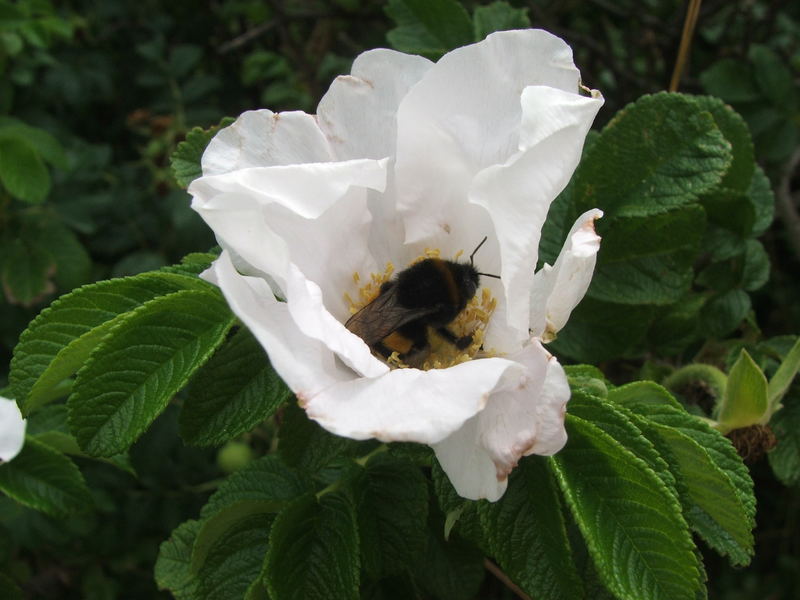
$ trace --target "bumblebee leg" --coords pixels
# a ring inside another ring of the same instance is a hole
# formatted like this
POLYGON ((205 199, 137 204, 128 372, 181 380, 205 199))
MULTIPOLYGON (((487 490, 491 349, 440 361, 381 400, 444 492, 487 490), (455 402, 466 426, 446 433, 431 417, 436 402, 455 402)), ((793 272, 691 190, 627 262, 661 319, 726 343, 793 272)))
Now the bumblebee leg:
POLYGON ((450 330, 445 327, 440 327, 435 331, 444 339, 460 350, 466 349, 472 342, 472 335, 467 335, 460 337, 455 336, 450 330))

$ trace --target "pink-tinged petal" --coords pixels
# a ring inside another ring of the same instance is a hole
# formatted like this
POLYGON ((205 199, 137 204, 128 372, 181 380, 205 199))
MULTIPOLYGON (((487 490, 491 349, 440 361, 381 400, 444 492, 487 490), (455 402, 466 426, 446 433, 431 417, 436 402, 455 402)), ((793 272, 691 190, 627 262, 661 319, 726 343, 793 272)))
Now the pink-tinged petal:
POLYGON ((500 272, 507 300, 506 320, 520 342, 528 336, 530 308, 529 293, 533 280, 541 231, 551 203, 568 183, 580 159, 584 139, 603 100, 547 87, 528 87, 522 94, 523 117, 520 138, 520 151, 507 162, 484 169, 475 178, 470 194, 470 201, 484 207, 493 223, 500 248, 501 266, 500 272))
POLYGON ((327 388, 358 377, 325 344, 302 333, 291 316, 287 305, 275 299, 267 282, 260 278, 243 276, 236 271, 227 252, 223 252, 202 277, 219 286, 232 310, 254 335, 265 349, 275 370, 298 397, 313 397, 327 388))
POLYGON ((246 168, 333 161, 333 156, 327 140, 317 124, 315 117, 299 111, 279 113, 264 109, 246 112, 239 116, 234 123, 220 131, 211 141, 203 154, 201 163, 204 175, 218 175, 246 168))
POLYGON ((361 53, 352 64, 351 74, 337 77, 321 100, 317 110, 318 122, 338 160, 361 158, 381 158, 394 155, 396 138, 396 115, 399 104, 408 91, 434 64, 427 59, 386 49, 378 49, 361 53))
POLYGON ((530 317, 531 335, 542 338, 546 342, 555 339, 556 335, 565 325, 572 311, 582 299, 590 285, 600 245, 600 238, 595 231, 594 222, 604 214, 598 209, 593 209, 580 216, 574 224, 554 265, 546 265, 535 275, 531 294, 530 317))
POLYGON ((551 455, 561 449, 566 441, 564 425, 565 406, 570 396, 570 392, 566 377, 558 361, 546 351, 537 340, 532 340, 530 344, 509 359, 517 361, 526 369, 516 386, 498 391, 491 396, 485 409, 474 417, 460 430, 434 447, 438 459, 459 494, 470 499, 485 498, 495 502, 504 493, 508 476, 522 456, 533 454, 551 455))
POLYGON ((406 241, 437 240, 443 236, 444 225, 454 218, 453 211, 465 205, 473 177, 480 171, 492 165, 505 162, 518 151, 520 140, 519 128, 522 120, 521 93, 528 86, 548 86, 576 94, 579 88, 579 73, 572 61, 572 52, 563 40, 541 30, 497 32, 479 43, 457 49, 444 56, 409 92, 400 105, 397 116, 398 129, 396 170, 400 191, 399 206, 406 222, 406 241))
POLYGON ((24 444, 26 425, 26 420, 22 418, 21 413, 15 401, 0 396, 0 463, 12 460, 20 451, 24 444))
POLYGON ((470 418, 483 409, 489 397, 496 391, 516 384, 522 367, 513 361, 497 358, 488 358, 464 363, 445 369, 420 370, 416 369, 395 369, 380 377, 355 379, 327 387, 315 395, 304 395, 302 402, 308 416, 333 433, 355 439, 375 438, 385 442, 396 441, 411 441, 430 444, 437 443, 457 430, 470 418))

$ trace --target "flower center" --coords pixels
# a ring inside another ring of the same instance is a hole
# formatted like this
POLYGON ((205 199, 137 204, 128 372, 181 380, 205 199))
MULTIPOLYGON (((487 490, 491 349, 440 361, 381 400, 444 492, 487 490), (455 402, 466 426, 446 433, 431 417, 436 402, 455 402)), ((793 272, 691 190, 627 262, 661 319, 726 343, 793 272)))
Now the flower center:
MULTIPOLYGON (((447 368, 477 358, 496 355, 493 350, 483 348, 486 327, 496 306, 496 300, 488 288, 480 288, 474 296, 468 301, 466 307, 445 327, 457 339, 471 339, 470 343, 464 347, 460 347, 450 339, 446 339, 433 327, 427 327, 427 337, 429 349, 422 357, 416 357, 413 365, 407 364, 399 352, 394 351, 387 357, 374 353, 392 368, 408 368, 412 366, 425 370, 447 368)), ((383 272, 370 274, 369 279, 362 279, 359 273, 353 273, 353 281, 358 290, 355 299, 348 293, 343 294, 351 315, 355 314, 376 299, 380 293, 381 286, 390 280, 395 271, 394 263, 388 262, 383 272)), ((440 258, 440 249, 426 249, 424 253, 410 262, 409 267, 421 261, 432 258, 440 258)), ((458 251, 453 260, 457 260, 464 251, 458 251)))

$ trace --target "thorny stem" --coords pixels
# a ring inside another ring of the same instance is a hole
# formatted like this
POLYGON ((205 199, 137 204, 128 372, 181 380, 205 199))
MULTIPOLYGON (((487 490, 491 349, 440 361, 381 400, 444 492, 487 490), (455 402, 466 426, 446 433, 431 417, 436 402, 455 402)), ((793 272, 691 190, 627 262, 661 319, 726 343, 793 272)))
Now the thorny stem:
POLYGON ((791 188, 791 183, 794 175, 800 165, 800 147, 794 152, 786 166, 785 170, 778 186, 777 193, 777 206, 781 220, 783 221, 787 231, 787 236, 789 244, 796 258, 800 261, 800 217, 791 188))
POLYGON ((518 597, 523 600, 534 600, 514 583, 500 568, 487 558, 484 558, 484 567, 490 572, 518 597))
POLYGON ((684 69, 687 63, 692 40, 700 9, 701 0, 690 0, 685 20, 678 54, 669 87, 669 92, 676 92, 678 88, 684 69))

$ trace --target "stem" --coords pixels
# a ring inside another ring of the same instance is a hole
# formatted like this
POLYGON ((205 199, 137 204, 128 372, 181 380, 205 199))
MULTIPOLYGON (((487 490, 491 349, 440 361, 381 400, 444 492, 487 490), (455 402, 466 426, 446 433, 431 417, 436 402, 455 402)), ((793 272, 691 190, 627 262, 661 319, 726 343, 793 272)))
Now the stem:
POLYGON ((490 572, 518 597, 523 600, 534 600, 520 588, 496 565, 487 558, 484 558, 484 568, 490 572))
POLYGON ((684 69, 687 63, 692 40, 700 9, 701 0, 690 0, 686 15, 677 59, 674 68, 669 88, 669 92, 676 92, 678 88, 684 69))
POLYGON ((368 461, 374 456, 388 450, 389 448, 387 444, 382 444, 366 455, 355 460, 356 463, 361 466, 365 466, 368 461))

